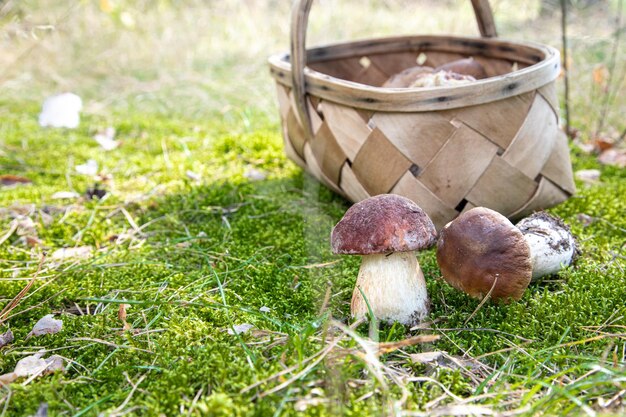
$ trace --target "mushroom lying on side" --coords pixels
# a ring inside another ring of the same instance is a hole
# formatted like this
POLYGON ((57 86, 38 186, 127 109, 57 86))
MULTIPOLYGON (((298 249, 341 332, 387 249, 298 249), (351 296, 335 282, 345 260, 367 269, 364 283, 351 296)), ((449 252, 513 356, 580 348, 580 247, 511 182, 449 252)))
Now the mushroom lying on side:
POLYGON ((487 74, 483 66, 477 61, 472 58, 462 59, 453 61, 442 65, 436 68, 436 70, 443 70, 452 72, 471 76, 476 79, 480 79, 487 78, 487 74))
POLYGON ((490 298, 500 300, 519 299, 530 282, 542 276, 554 273, 573 262, 576 252, 576 242, 568 227, 563 222, 544 212, 536 213, 518 223, 518 227, 514 226, 506 217, 488 208, 480 207, 467 211, 445 226, 441 232, 437 246, 437 260, 444 278, 450 285, 476 298, 483 298, 491 291, 490 298))
POLYGON ((431 220, 423 210, 409 199, 396 195, 385 194, 369 198, 352 206, 334 228, 331 235, 331 246, 334 254, 362 255, 362 260, 351 304, 351 315, 356 318, 366 317, 368 310, 368 304, 376 318, 391 323, 396 321, 406 325, 410 325, 420 321, 428 314, 428 299, 425 281, 414 252, 432 246, 436 240, 436 230, 431 220))
POLYGON ((383 83, 382 87, 389 88, 412 88, 429 87, 446 86, 464 84, 475 81, 479 79, 487 78, 487 74, 483 66, 472 58, 466 58, 447 63, 434 68, 427 66, 416 66, 408 68, 398 73, 393 75, 383 83))

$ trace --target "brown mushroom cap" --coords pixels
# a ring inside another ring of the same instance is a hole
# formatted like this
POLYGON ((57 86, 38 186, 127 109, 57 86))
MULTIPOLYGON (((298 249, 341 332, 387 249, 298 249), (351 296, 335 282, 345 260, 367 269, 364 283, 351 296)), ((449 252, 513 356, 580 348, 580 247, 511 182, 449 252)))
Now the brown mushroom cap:
POLYGON ((530 282, 532 274, 532 266, 530 249, 521 232, 504 216, 490 209, 479 207, 465 212, 452 222, 445 226, 441 232, 437 246, 437 260, 443 276, 449 284, 473 297, 482 298, 490 291, 497 276, 497 281, 491 294, 492 299, 506 300, 510 298, 519 299, 530 282))
POLYGON ((407 88, 411 86, 418 78, 424 74, 431 74, 434 72, 432 67, 424 66, 415 66, 406 69, 399 73, 393 75, 387 80, 383 83, 382 87, 389 88, 407 88))
POLYGON ((486 72, 483 66, 478 62, 471 58, 467 58, 450 62, 442 65, 436 68, 435 71, 443 70, 451 72, 460 74, 469 75, 476 79, 480 79, 487 78, 486 72))
POLYGON ((334 254, 352 254, 365 255, 383 253, 412 251, 428 248, 436 242, 436 230, 430 218, 419 206, 412 201, 404 197, 390 194, 382 194, 362 201, 352 206, 334 228, 331 235, 331 247, 334 254))

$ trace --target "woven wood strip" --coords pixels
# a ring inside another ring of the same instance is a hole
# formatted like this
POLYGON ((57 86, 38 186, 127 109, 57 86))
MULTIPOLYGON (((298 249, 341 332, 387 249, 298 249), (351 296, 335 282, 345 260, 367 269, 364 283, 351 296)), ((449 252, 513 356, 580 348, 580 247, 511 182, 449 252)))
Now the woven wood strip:
POLYGON ((540 95, 536 95, 530 110, 524 122, 517 135, 503 154, 503 159, 516 167, 531 179, 538 175, 548 159, 559 131, 557 121, 552 109, 546 100, 540 95))
POLYGON ((311 149, 311 146, 307 143, 304 147, 304 156, 307 163, 307 171, 321 182, 328 186, 332 190, 337 193, 341 195, 345 195, 340 188, 337 187, 334 182, 329 179, 324 173, 322 169, 319 165, 311 149))
POLYGON ((279 109, 280 113, 282 119, 286 119, 287 115, 291 108, 290 100, 289 95, 289 89, 285 87, 279 83, 276 83, 277 89, 277 96, 279 105, 279 109))
POLYGON ((558 96, 556 87, 556 83, 550 83, 538 89, 537 92, 539 94, 549 103, 553 110, 558 120, 559 117, 559 111, 558 96))
POLYGON ((469 127, 461 125, 419 175, 419 180, 451 208, 456 207, 465 197, 489 165, 498 150, 497 146, 469 127))
POLYGON ((302 168, 307 170, 306 163, 302 157, 297 153, 293 146, 288 132, 288 128, 286 123, 284 123, 282 128, 283 136, 284 149, 287 156, 289 158, 302 168))
POLYGON ((478 106, 472 106, 453 110, 448 117, 454 117, 460 120, 494 142, 502 149, 506 149, 513 140, 527 117, 529 109, 534 99, 535 93, 530 93, 524 94, 478 106))
POLYGON ((568 194, 555 184, 546 178, 541 176, 538 188, 534 196, 521 208, 508 216, 512 218, 520 218, 532 213, 534 211, 547 207, 551 207, 565 200, 568 196, 568 194))
POLYGON ((438 112, 427 112, 414 114, 396 113, 377 113, 372 118, 374 125, 405 155, 415 164, 422 168, 426 166, 456 130, 455 126, 449 123, 449 120, 438 112))
POLYGON ((499 156, 495 156, 480 178, 466 196, 466 199, 475 206, 491 207, 498 206, 500 211, 504 213, 512 213, 521 207, 532 198, 538 186, 536 182, 511 165, 499 156), (506 181, 502 180, 506 177, 506 181))
POLYGON ((312 153, 316 160, 321 170, 328 179, 334 184, 338 184, 342 167, 347 158, 337 141, 330 130, 327 124, 323 123, 317 131, 313 140, 310 141, 312 153))
POLYGON ((388 192, 399 179, 412 165, 411 161, 394 146, 379 129, 374 129, 359 151, 352 165, 352 168, 356 176, 368 193, 374 195, 388 192), (384 172, 384 176, 378 174, 384 172))
POLYGON ((559 130, 554 148, 548 160, 541 171, 541 175, 547 178, 551 181, 570 194, 574 194, 576 190, 573 173, 571 169, 571 162, 567 137, 564 132, 560 131, 559 130))
POLYGON ((348 162, 346 162, 342 167, 340 183, 340 187, 344 192, 349 199, 354 202, 358 202, 367 198, 371 196, 364 187, 363 187, 354 173, 348 162))
POLYGON ((419 206, 428 213, 432 213, 431 218, 437 229, 443 228, 442 227, 457 216, 458 212, 443 202, 425 186, 409 172, 406 172, 400 179, 391 191, 393 193, 402 195, 414 201, 419 201, 419 206))
POLYGON ((326 123, 336 138, 343 152, 350 160, 354 160, 358 151, 363 145, 373 130, 368 127, 361 114, 349 107, 339 105, 329 102, 323 102, 320 107, 325 119, 326 123))
POLYGON ((298 123, 297 118, 297 113, 293 107, 290 107, 286 118, 285 123, 287 127, 288 137, 292 145, 292 147, 296 153, 300 158, 304 158, 304 146, 306 142, 306 137, 302 126, 298 123))

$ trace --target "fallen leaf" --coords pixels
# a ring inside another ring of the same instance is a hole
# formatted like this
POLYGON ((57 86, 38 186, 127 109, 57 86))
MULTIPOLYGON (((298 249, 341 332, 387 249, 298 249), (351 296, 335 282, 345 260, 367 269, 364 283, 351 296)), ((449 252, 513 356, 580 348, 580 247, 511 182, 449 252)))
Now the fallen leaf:
POLYGON ((428 343, 433 342, 439 339, 441 337, 438 335, 427 334, 425 335, 420 335, 411 337, 403 340, 392 342, 386 342, 378 343, 377 347, 379 351, 387 353, 398 349, 423 343, 428 343))
POLYGON ((576 145, 583 153, 588 154, 595 152, 596 148, 594 144, 586 142, 576 141, 575 143, 576 145))
POLYGON ((601 153, 606 150, 613 148, 615 146, 615 142, 611 139, 606 138, 602 137, 595 137, 594 142, 595 150, 599 151, 601 153))
POLYGON ((82 101, 80 97, 71 93, 64 93, 47 98, 43 103, 42 110, 39 116, 39 124, 43 127, 54 127, 77 128, 80 122, 80 111, 82 108, 82 101))
POLYGON ((254 168, 250 168, 244 172, 243 176, 248 179, 252 181, 261 181, 267 178, 267 174, 261 171, 254 168))
POLYGON ((60 371, 65 371, 64 360, 60 355, 53 355, 46 359, 42 358, 43 354, 41 353, 37 353, 23 358, 16 364, 14 371, 0 376, 0 384, 7 384, 12 382, 21 377, 35 377, 40 375, 49 374, 60 371))
POLYGON ((42 246, 43 242, 43 241, 37 237, 31 236, 24 236, 19 239, 20 242, 30 247, 42 246))
POLYGON ((37 236, 36 225, 34 221, 29 217, 20 217, 14 220, 17 222, 17 234, 21 236, 37 236))
POLYGON ((613 148, 603 151, 598 158, 598 160, 601 164, 615 166, 622 168, 626 167, 626 150, 620 149, 620 150, 613 148))
POLYGON ((62 248, 55 251, 51 255, 50 259, 55 260, 63 260, 72 258, 85 259, 91 257, 92 251, 92 246, 80 246, 78 247, 66 248, 62 248))
POLYGON ((80 174, 91 176, 95 176, 97 174, 98 168, 98 164, 95 160, 91 159, 89 159, 85 164, 77 165, 74 169, 80 174))
POLYGON ((230 328, 227 330, 228 334, 233 335, 238 334, 242 334, 247 332, 254 327, 253 325, 246 323, 238 325, 234 325, 233 328, 230 328))
POLYGON ((126 321, 127 315, 126 309, 131 306, 128 304, 120 304, 118 311, 118 317, 121 322, 122 320, 123 326, 123 330, 128 330, 131 328, 130 324, 126 321))
POLYGON ((599 182, 600 176, 601 174, 599 170, 595 169, 587 169, 585 170, 580 170, 575 172, 575 177, 584 182, 590 184, 594 184, 598 182, 599 182))
POLYGON ((0 175, 0 185, 7 187, 15 187, 15 186, 31 184, 33 182, 29 179, 24 177, 10 174, 0 175))
POLYGON ((100 132, 95 135, 94 138, 99 145, 106 151, 113 150, 119 146, 119 142, 115 140, 115 132, 116 134, 115 128, 111 127, 107 127, 103 132, 100 132))
POLYGON ((596 218, 593 217, 583 213, 579 213, 576 217, 579 222, 584 226, 588 226, 596 221, 596 218))
POLYGON ((6 333, 0 334, 0 348, 1 348, 13 342, 14 341, 14 337, 12 332, 10 329, 5 332, 6 333))
POLYGON ((15 373, 17 377, 25 377, 35 375, 43 372, 47 368, 48 364, 45 359, 41 358, 41 354, 38 353, 33 355, 26 357, 18 361, 13 372, 15 373))
POLYGON ((60 192, 55 192, 51 197, 51 199, 77 199, 79 196, 79 194, 75 192, 71 191, 58 191, 60 192))
POLYGON ((594 67, 592 74, 593 78, 593 82, 598 85, 602 86, 606 83, 605 82, 609 76, 609 72, 607 68, 604 64, 599 64, 594 67))
POLYGON ((40 319, 34 326, 30 333, 26 336, 29 338, 35 336, 40 336, 48 334, 55 334, 59 332, 62 328, 62 320, 52 318, 55 316, 52 314, 48 314, 40 319))
POLYGON ((198 174, 190 170, 187 170, 186 172, 186 176, 190 179, 194 181, 199 181, 201 180, 201 176, 198 174))
POLYGON ((44 372, 48 374, 56 372, 65 372, 64 358, 58 355, 51 355, 49 358, 45 359, 47 366, 44 372))
POLYGON ((421 363, 423 364, 437 361, 439 359, 443 356, 443 352, 439 351, 432 352, 426 352, 414 354, 410 354, 409 356, 412 361, 416 363, 421 363))

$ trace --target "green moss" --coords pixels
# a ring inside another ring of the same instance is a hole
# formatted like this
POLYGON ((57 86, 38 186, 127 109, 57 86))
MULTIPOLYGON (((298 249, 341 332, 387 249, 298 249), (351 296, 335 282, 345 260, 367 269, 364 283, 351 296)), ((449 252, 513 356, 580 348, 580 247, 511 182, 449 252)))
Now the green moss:
MULTIPOLYGON (((40 377, 27 385, 12 384, 5 415, 34 414, 40 402, 47 402, 53 415, 110 413, 120 406, 131 415, 271 415, 277 412, 287 415, 358 415, 382 413, 403 394, 393 383, 386 389, 374 380, 352 339, 342 341, 343 355, 331 356, 308 370, 306 359, 322 350, 330 316, 347 323, 350 297, 359 263, 358 257, 334 257, 327 246, 330 229, 349 205, 299 171, 283 157, 278 128, 262 115, 248 115, 257 127, 256 131, 236 130, 231 122, 208 124, 129 113, 112 115, 123 147, 103 153, 91 138, 97 126, 105 126, 107 121, 91 115, 77 131, 39 129, 35 103, 2 103, 10 108, 1 125, 4 141, 0 164, 7 171, 33 179, 33 185, 0 190, 0 206, 33 204, 51 217, 33 213, 42 247, 23 247, 16 234, 0 247, 1 289, 3 303, 18 292, 35 271, 40 255, 64 247, 90 245, 95 249, 92 258, 49 263, 27 299, 23 299, 9 323, 17 340, 0 354, 0 372, 9 372, 25 354, 44 347, 71 360, 66 373, 40 377), (70 189, 83 193, 94 181, 74 172, 73 166, 93 157, 115 179, 105 200, 70 203, 49 198, 56 191, 70 189), (55 312, 64 321, 61 333, 25 340, 26 335, 41 316, 55 312), (251 165, 268 173, 267 179, 253 183, 242 175, 251 165), (127 320, 134 330, 125 332, 117 314, 121 303, 128 303, 127 320), (233 325, 250 323, 257 329, 237 336, 228 333, 233 325), (276 393, 258 397, 302 370, 301 376, 276 393), (325 312, 320 316, 320 306, 329 285, 332 293, 325 312), (291 366, 296 370, 279 378, 263 381, 291 366), (185 176, 187 169, 202 175, 199 183, 185 176), (142 230, 135 232, 122 208, 142 230), (89 314, 77 316, 76 305, 89 314)), ((576 168, 601 168, 602 184, 591 187, 580 186, 578 195, 551 211, 565 218, 582 242, 583 255, 576 266, 532 285, 520 302, 504 305, 486 304, 465 324, 479 303, 450 288, 440 277, 433 250, 419 254, 432 300, 432 325, 446 335, 434 344, 404 348, 405 354, 440 349, 457 356, 482 356, 491 373, 480 387, 460 369, 413 365, 400 352, 388 353, 382 359, 426 378, 409 384, 404 408, 416 410, 445 393, 441 386, 460 397, 486 393, 483 405, 498 408, 512 389, 543 391, 558 378, 583 379, 545 397, 528 397, 529 405, 558 413, 581 410, 570 398, 586 401, 624 388, 623 340, 609 336, 599 337, 593 326, 604 325, 605 333, 623 333, 626 292, 624 250, 626 243, 626 175, 622 169, 599 167, 591 157, 573 153, 576 168), (599 219, 586 225, 577 216, 582 213, 599 219), (596 365, 607 371, 587 374, 596 365)), ((415 334, 399 326, 382 326, 380 340, 393 342, 415 334)), ((11 217, 0 218, 1 230, 8 230, 11 217)), ((366 337, 367 325, 357 330, 366 337)))

